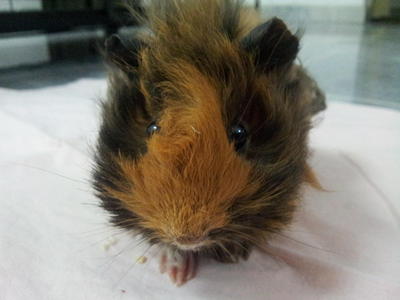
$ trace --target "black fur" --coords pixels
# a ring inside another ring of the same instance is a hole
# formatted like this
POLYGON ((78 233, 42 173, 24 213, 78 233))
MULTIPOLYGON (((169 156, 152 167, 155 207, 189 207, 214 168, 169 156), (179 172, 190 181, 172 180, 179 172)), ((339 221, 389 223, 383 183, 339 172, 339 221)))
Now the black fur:
MULTIPOLYGON (((158 118, 163 109, 163 98, 170 92, 162 88, 163 84, 173 82, 168 73, 168 67, 179 61, 188 62, 215 83, 221 100, 221 109, 228 133, 233 124, 244 124, 249 134, 247 145, 241 154, 255 165, 254 176, 263 178, 262 187, 250 198, 237 199, 231 210, 238 211, 250 203, 268 201, 272 203, 256 214, 244 213, 232 216, 232 223, 254 229, 241 231, 259 240, 266 232, 275 232, 290 221, 304 173, 308 154, 307 139, 311 115, 324 107, 320 98, 317 102, 303 95, 311 80, 301 67, 292 79, 288 74, 299 49, 299 39, 290 33, 282 21, 275 18, 255 28, 244 38, 239 40, 239 6, 237 1, 219 1, 223 7, 217 10, 220 28, 212 28, 219 33, 210 32, 207 22, 199 18, 193 18, 193 28, 181 28, 181 22, 189 22, 180 18, 180 12, 173 2, 160 0, 153 6, 159 10, 159 17, 165 21, 171 34, 157 36, 157 32, 145 43, 139 39, 127 42, 113 35, 106 44, 107 61, 111 64, 107 100, 104 104, 93 177, 95 190, 102 202, 102 207, 109 211, 115 225, 140 232, 153 242, 158 242, 151 230, 145 230, 138 225, 139 220, 135 213, 124 208, 120 200, 107 196, 104 186, 115 190, 129 184, 123 176, 113 157, 120 155, 133 161, 138 160, 147 150, 147 126, 158 118), (147 56, 146 67, 142 65, 141 56, 145 52, 147 56), (228 49, 221 48, 221 40, 228 45, 228 49), (260 87, 260 76, 265 79, 260 87), (210 42, 210 33, 215 40, 210 42), (147 91, 146 99, 143 89, 147 91)), ((221 237, 234 241, 225 245, 231 256, 218 247, 209 254, 218 260, 227 262, 247 257, 252 242, 241 239, 228 229, 210 233, 216 238, 221 237)), ((177 99, 182 95, 171 95, 177 99)))
POLYGON ((248 52, 253 53, 256 64, 265 71, 272 70, 292 63, 296 57, 299 50, 299 42, 298 38, 290 33, 283 21, 278 18, 274 18, 256 27, 241 41, 241 46, 248 52))

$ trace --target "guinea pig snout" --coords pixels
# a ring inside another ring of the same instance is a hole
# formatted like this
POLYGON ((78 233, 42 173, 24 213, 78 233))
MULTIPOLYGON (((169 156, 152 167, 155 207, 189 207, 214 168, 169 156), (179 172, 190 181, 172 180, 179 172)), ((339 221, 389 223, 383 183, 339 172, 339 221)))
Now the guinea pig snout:
POLYGON ((203 236, 197 236, 183 235, 177 238, 176 237, 176 242, 183 245, 192 244, 200 243, 201 242, 205 240, 205 237, 203 236))
POLYGON ((199 248, 204 245, 207 237, 205 236, 185 235, 181 235, 175 239, 175 244, 180 248, 184 250, 193 250, 199 248))

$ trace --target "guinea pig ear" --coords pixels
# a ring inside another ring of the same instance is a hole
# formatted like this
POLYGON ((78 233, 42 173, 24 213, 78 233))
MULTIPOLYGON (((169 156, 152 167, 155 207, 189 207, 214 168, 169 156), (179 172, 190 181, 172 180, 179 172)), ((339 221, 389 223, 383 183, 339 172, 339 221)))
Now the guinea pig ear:
POLYGON ((135 68, 139 66, 139 60, 138 56, 140 49, 144 48, 144 43, 138 39, 134 39, 129 41, 124 41, 116 34, 112 34, 105 42, 105 53, 106 59, 108 63, 119 68, 124 71, 128 72, 135 68))
POLYGON ((240 44, 242 48, 253 55, 255 60, 255 64, 264 71, 269 71, 286 65, 293 62, 297 55, 299 50, 299 39, 289 31, 284 22, 280 19, 276 17, 256 27, 246 36, 241 40, 240 44))

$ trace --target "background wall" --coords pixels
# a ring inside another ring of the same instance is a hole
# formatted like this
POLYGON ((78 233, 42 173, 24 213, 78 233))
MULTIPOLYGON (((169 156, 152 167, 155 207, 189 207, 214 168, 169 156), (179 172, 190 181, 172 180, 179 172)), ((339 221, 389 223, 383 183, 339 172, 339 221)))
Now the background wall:
POLYGON ((9 2, 7 1, 1 1, 0 4, 0 11, 8 10, 10 9, 9 2))
POLYGON ((2 2, 9 2, 10 8, 11 9, 18 11, 19 10, 40 10, 42 7, 42 1, 40 0, 10 0, 12 1, 6 0, 2 0, 2 2))
POLYGON ((327 6, 357 6, 364 5, 364 0, 260 0, 263 5, 269 4, 267 5, 305 5, 310 6, 308 5, 327 6))
MULTIPOLYGON (((361 23, 364 21, 365 9, 364 0, 261 0, 261 6, 263 14, 267 17, 278 16, 282 18, 295 28, 303 28, 307 29, 309 22, 361 23)), ((15 37, 6 36, 0 37, 0 68, 14 67, 14 66, 30 64, 37 64, 49 61, 50 57, 48 47, 48 42, 68 35, 58 34, 59 35, 52 34, 50 38, 42 34, 33 33, 28 35, 23 35, 15 37)), ((46 1, 36 0, 0 0, 0 11, 40 10, 49 5, 46 1)), ((70 7, 75 2, 71 1, 60 1, 56 3, 64 3, 70 7)), ((255 0, 246 0, 245 3, 249 5, 254 5, 255 0)), ((100 2, 104 0, 95 0, 100 2)))
MULTIPOLYGON (((25 35, 18 37, 0 37, 0 68, 4 68, 26 64, 36 64, 48 61, 49 60, 49 56, 47 44, 47 39, 46 35, 40 34, 33 34, 31 35, 25 35)), ((7 11, 14 10, 12 11, 31 10, 42 10, 42 4, 41 0, 15 0, 11 1, 11 8, 9 0, 0 0, 0 11, 7 11)))

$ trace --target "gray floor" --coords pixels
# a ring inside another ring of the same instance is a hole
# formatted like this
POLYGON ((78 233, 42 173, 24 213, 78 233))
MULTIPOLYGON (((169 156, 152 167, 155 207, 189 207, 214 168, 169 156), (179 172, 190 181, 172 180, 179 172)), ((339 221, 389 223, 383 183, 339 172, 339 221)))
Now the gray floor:
POLYGON ((323 89, 328 95, 329 100, 347 101, 400 109, 400 24, 393 24, 374 23, 365 25, 360 24, 334 25, 310 26, 303 39, 303 48, 300 56, 303 63, 317 79, 323 89))
POLYGON ((73 81, 82 78, 105 78, 106 74, 104 65, 99 57, 89 57, 79 60, 73 60, 49 63, 36 66, 21 67, 10 69, 0 70, 0 87, 15 89, 36 89, 48 86, 59 85, 73 81))
MULTIPOLYGON (((302 26, 305 32, 302 39, 302 48, 300 56, 301 63, 308 68, 328 95, 328 101, 345 101, 400 109, 400 24, 391 24, 375 23, 366 25, 359 22, 349 23, 342 25, 331 22, 314 22, 302 26)), ((0 70, 0 87, 19 89, 29 89, 61 84, 84 77, 97 78, 105 78, 104 66, 99 58, 90 58, 77 61, 69 61, 53 63, 34 67, 27 67, 5 70, 0 70)))

